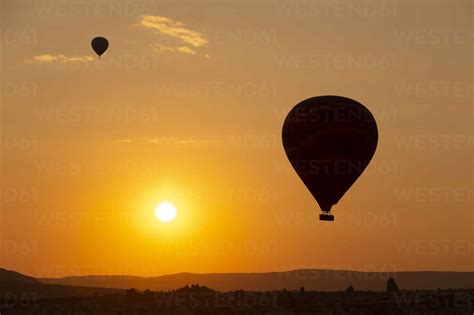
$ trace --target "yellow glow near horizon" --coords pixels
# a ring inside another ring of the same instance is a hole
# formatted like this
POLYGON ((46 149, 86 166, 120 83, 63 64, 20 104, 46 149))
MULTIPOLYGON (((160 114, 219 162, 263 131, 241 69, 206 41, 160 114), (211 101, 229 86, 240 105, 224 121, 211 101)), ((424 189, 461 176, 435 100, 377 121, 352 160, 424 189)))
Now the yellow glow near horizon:
POLYGON ((156 207, 155 211, 155 215, 159 221, 160 220, 162 222, 167 223, 172 221, 175 220, 177 214, 177 210, 174 204, 168 201, 163 201, 156 207))

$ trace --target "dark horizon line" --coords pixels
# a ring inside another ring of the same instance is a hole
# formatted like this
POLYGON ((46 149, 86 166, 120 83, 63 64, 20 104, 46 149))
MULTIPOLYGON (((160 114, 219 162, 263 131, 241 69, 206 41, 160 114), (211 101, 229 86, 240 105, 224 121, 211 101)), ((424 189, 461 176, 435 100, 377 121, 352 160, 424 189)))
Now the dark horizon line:
POLYGON ((70 278, 93 277, 123 277, 146 278, 155 278, 179 275, 244 275, 267 274, 289 273, 305 271, 342 272, 364 273, 381 274, 420 273, 474 273, 474 271, 460 271, 438 270, 420 270, 386 271, 362 271, 358 270, 336 269, 320 269, 312 268, 292 269, 284 271, 247 272, 209 272, 205 273, 191 272, 179 272, 166 274, 147 276, 143 276, 127 274, 98 274, 76 275, 57 277, 31 276, 21 272, 0 267, 2 269, 15 272, 37 279, 63 279, 70 278))

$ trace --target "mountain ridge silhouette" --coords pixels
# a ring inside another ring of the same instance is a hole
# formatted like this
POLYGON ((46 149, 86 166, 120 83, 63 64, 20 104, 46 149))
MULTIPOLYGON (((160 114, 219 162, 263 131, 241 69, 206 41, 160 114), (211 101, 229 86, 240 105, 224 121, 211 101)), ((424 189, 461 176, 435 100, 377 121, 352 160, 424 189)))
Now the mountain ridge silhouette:
MULTIPOLYGON (((459 276, 468 280, 463 283, 472 287, 473 272, 413 272, 389 273, 398 280, 379 279, 389 275, 385 273, 348 272, 333 270, 300 270, 287 272, 214 274, 203 274, 183 273, 151 278, 152 283, 160 279, 159 285, 176 285, 176 281, 211 281, 219 278, 219 285, 230 285, 221 279, 233 280, 229 283, 236 286, 243 281, 254 280, 253 284, 285 286, 275 290, 257 291, 239 289, 225 292, 197 284, 186 285, 166 291, 139 290, 135 288, 121 289, 73 286, 58 284, 45 284, 27 276, 0 268, 0 314, 63 314, 66 310, 75 314, 178 314, 190 313, 203 314, 267 314, 297 313, 314 314, 339 313, 343 310, 350 309, 351 313, 364 314, 395 314, 416 314, 429 308, 431 314, 472 314, 474 307, 472 300, 474 289, 408 290, 402 284, 399 292, 398 286, 400 278, 413 275, 417 281, 426 281, 427 275, 439 283, 454 276, 458 277, 457 283, 451 281, 448 285, 460 285, 459 276), (355 283, 344 290, 332 290, 326 286, 329 282, 338 285, 349 282, 355 283), (291 286, 306 282, 312 285, 325 286, 326 291, 304 286, 295 289, 291 286), (372 286, 382 284, 374 290, 359 287, 366 281, 372 286), (318 275, 320 279, 304 279, 310 275, 318 275), (163 278, 175 280, 175 282, 164 283, 163 278), (397 287, 388 288, 390 282, 397 283, 397 287), (258 280, 267 281, 274 280, 259 284, 258 280), (349 278, 355 275, 359 278, 349 278)), ((96 276, 88 277, 74 276, 61 279, 87 282, 93 279, 97 280, 124 279, 128 281, 142 279, 147 285, 148 277, 120 276, 96 276)), ((140 283, 127 282, 125 286, 135 286, 140 283)), ((59 282, 61 278, 51 280, 59 282)))
POLYGON ((35 278, 10 270, 0 268, 0 300, 7 298, 13 299, 18 301, 23 300, 43 298, 59 298, 72 297, 89 296, 93 294, 112 294, 124 291, 123 289, 109 288, 72 286, 59 284, 46 284, 35 278))
POLYGON ((33 277, 28 276, 17 272, 15 271, 4 269, 5 268, 0 268, 0 283, 7 284, 11 283, 22 284, 40 284, 40 281, 33 277))
POLYGON ((141 290, 172 290, 187 285, 197 283, 220 291, 245 290, 253 291, 280 290, 284 288, 294 290, 304 286, 307 290, 328 291, 336 291, 343 290, 351 285, 358 290, 384 290, 388 277, 394 277, 401 289, 428 290, 441 288, 446 289, 467 289, 474 288, 474 272, 428 271, 369 272, 352 271, 348 270, 314 269, 298 269, 283 272, 239 273, 193 273, 187 272, 149 277, 125 275, 105 275, 71 276, 60 278, 38 278, 42 283, 90 287, 117 288, 121 289, 134 288, 141 290))

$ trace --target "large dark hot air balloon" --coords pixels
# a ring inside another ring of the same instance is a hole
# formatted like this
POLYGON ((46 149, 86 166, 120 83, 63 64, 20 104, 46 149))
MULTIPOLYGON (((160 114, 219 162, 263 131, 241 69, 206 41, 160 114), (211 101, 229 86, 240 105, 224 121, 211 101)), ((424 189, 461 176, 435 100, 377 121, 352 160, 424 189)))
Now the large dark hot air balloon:
POLYGON ((91 41, 91 45, 93 49, 99 57, 106 51, 109 45, 109 43, 107 39, 103 37, 96 37, 91 41))
POLYGON ((374 118, 368 109, 357 101, 348 98, 337 96, 319 96, 307 99, 296 105, 288 114, 283 125, 282 138, 285 151, 293 167, 318 203, 323 212, 320 216, 320 220, 333 221, 334 217, 330 213, 332 206, 336 204, 366 168, 375 152, 378 139, 377 125, 374 118))

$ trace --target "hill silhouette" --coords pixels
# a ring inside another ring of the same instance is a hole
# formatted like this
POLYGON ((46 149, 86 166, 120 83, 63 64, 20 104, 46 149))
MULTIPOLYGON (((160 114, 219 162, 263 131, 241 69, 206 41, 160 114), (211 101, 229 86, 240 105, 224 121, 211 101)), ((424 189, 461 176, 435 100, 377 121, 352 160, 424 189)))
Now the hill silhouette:
POLYGON ((14 271, 7 270, 2 268, 0 268, 0 284, 40 284, 40 281, 32 277, 27 276, 14 271))
POLYGON ((400 289, 417 290, 454 289, 469 289, 474 288, 474 272, 435 272, 431 271, 423 272, 362 272, 339 270, 306 269, 283 272, 253 273, 210 273, 206 274, 182 273, 152 277, 125 276, 121 275, 97 276, 79 276, 59 278, 50 278, 38 279, 44 283, 88 287, 118 288, 122 289, 133 288, 141 290, 172 290, 190 284, 197 283, 220 291, 243 290, 253 291, 280 290, 284 288, 294 290, 304 287, 309 290, 322 291, 336 291, 343 290, 352 285, 356 290, 364 290, 381 291, 386 289, 387 280, 391 277, 395 279, 400 289))
POLYGON ((17 272, 1 268, 0 269, 0 297, 22 296, 24 298, 29 298, 34 297, 35 299, 42 298, 53 298, 76 297, 87 296, 95 294, 111 294, 123 292, 124 290, 112 288, 105 288, 85 286, 83 287, 58 284, 45 284, 35 278, 21 274, 17 272))

